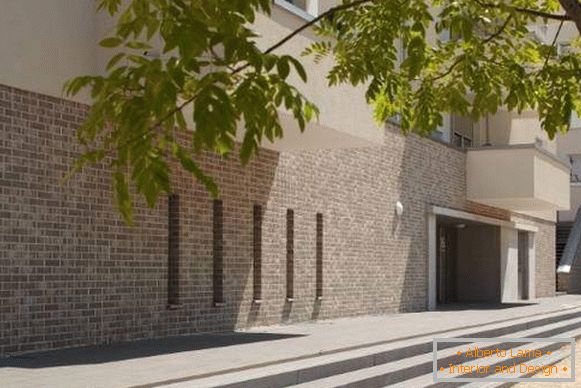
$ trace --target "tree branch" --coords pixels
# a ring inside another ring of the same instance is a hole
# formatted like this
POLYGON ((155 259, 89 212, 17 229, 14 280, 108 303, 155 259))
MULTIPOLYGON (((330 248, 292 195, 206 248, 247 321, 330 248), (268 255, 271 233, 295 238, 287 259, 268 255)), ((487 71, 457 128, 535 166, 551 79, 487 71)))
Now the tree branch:
MULTIPOLYGON (((431 78, 427 81, 433 82, 441 79, 445 77, 451 73, 457 65, 458 65, 467 57, 463 54, 458 56, 454 62, 450 66, 446 71, 431 78)), ((512 15, 510 15, 497 31, 490 35, 485 39, 483 41, 484 44, 490 43, 493 40, 500 36, 506 29, 508 25, 512 19, 512 15)))
MULTIPOLYGON (((336 6, 329 9, 308 22, 301 25, 298 29, 294 30, 276 43, 265 50, 263 54, 269 54, 289 41, 303 31, 314 25, 323 19, 332 15, 336 12, 345 10, 359 6, 366 3, 371 3, 378 0, 357 0, 350 3, 347 3, 336 6)), ((185 100, 161 118, 154 124, 150 128, 147 132, 129 140, 124 146, 140 139, 144 136, 149 135, 149 132, 159 127, 167 120, 193 102, 194 102, 197 97, 197 93, 185 100)), ((247 63, 231 70, 231 75, 234 75, 244 70, 251 65, 247 63)))
POLYGON ((549 19, 564 21, 572 21, 573 19, 568 13, 564 14, 554 14, 538 10, 520 7, 511 6, 503 4, 491 3, 480 0, 473 0, 479 5, 484 8, 493 9, 502 8, 500 7, 505 6, 510 9, 517 12, 534 16, 542 18, 549 19))
MULTIPOLYGON (((370 3, 377 0, 357 0, 350 3, 346 3, 332 8, 322 13, 310 21, 304 24, 284 37, 276 43, 265 50, 263 54, 269 54, 289 41, 303 31, 314 25, 326 17, 330 16, 336 12, 359 6, 366 3, 370 3)), ((185 101, 159 120, 154 126, 159 126, 166 120, 191 103, 196 99, 197 95, 195 95, 185 101)), ((232 70, 231 75, 239 73, 251 65, 248 63, 232 70)))
POLYGON ((497 38, 499 36, 505 31, 508 25, 512 19, 512 15, 511 14, 503 24, 497 31, 486 38, 482 43, 486 44, 497 38))
POLYGON ((559 0, 559 2, 566 13, 574 22, 579 32, 581 33, 581 4, 579 4, 578 0, 559 0))
POLYGON ((466 56, 463 54, 459 56, 456 59, 445 72, 439 74, 426 81, 433 82, 439 80, 447 76, 447 75, 451 74, 455 67, 461 63, 465 58, 466 56))
POLYGON ((266 50, 265 55, 273 51, 283 45, 297 35, 306 29, 314 25, 326 17, 330 16, 336 12, 348 9, 353 8, 366 3, 371 3, 377 0, 357 0, 350 3, 347 3, 331 8, 325 12, 319 15, 307 23, 303 24, 302 26, 295 30, 290 33, 278 42, 266 50))
MULTIPOLYGON (((555 45, 560 34, 561 30, 563 26, 563 21, 561 21, 551 44, 551 48, 553 48, 555 45)), ((547 65, 551 56, 552 52, 550 49, 545 59, 544 66, 543 64, 543 69, 546 68, 547 65)))

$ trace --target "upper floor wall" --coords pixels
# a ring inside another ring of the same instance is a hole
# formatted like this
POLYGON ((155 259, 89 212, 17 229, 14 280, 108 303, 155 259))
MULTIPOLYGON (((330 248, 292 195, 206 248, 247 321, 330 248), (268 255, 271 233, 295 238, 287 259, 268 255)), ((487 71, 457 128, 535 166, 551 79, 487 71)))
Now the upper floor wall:
MULTIPOLYGON (((88 0, 54 0, 48 1, 26 0, 0 0, 0 50, 2 57, 0 64, 0 83, 57 97, 62 96, 62 86, 66 80, 77 75, 98 73, 97 48, 99 40, 95 12, 95 2, 88 0)), ((86 97, 80 97, 81 102, 87 102, 86 97)))
POLYGON ((475 131, 479 145, 490 143, 494 145, 510 145, 535 144, 552 153, 556 153, 557 149, 555 140, 549 138, 547 132, 542 129, 540 121, 536 112, 532 111, 527 111, 521 113, 504 111, 500 111, 487 119, 480 120, 475 126, 475 131))
MULTIPOLYGON (((107 62, 114 52, 100 47, 97 43, 111 32, 116 23, 105 13, 96 13, 96 0, 54 0, 48 1, 26 0, 0 0, 0 48, 4 58, 0 63, 0 83, 19 88, 58 97, 63 97, 62 87, 67 80, 79 75, 103 73, 107 62)), ((265 144, 269 148, 283 150, 355 147, 378 145, 383 143, 383 129, 373 121, 371 109, 366 103, 363 90, 345 86, 328 89, 325 75, 331 65, 330 61, 315 65, 309 58, 305 60, 309 80, 306 85, 296 77, 291 80, 310 99, 319 107, 321 113, 319 122, 311 124, 303 135, 291 117, 281 113, 286 129, 285 138, 275 144, 265 144)), ((277 1, 270 16, 259 14, 254 28, 259 32, 258 44, 264 49, 304 23, 309 14, 289 11, 299 9, 285 0, 277 1)), ((311 32, 307 31, 298 36, 278 51, 299 57, 304 48, 316 39, 311 32)), ((324 0, 318 1, 302 0, 313 13, 323 12, 336 2, 324 0)), ((82 94, 72 99, 85 103, 90 103, 88 96, 82 94)))
MULTIPOLYGON (((66 80, 78 75, 103 73, 107 61, 114 53, 110 50, 99 47, 98 42, 114 29, 114 21, 105 14, 96 12, 96 0, 53 0, 49 1, 27 0, 0 0, 0 48, 4 58, 0 63, 0 83, 61 98, 63 85, 66 80)), ((303 58, 309 79, 306 85, 296 77, 291 80, 309 98, 316 103, 321 112, 319 123, 312 123, 305 133, 301 134, 292 118, 282 114, 286 129, 285 138, 267 147, 279 150, 356 147, 379 145, 383 143, 383 129, 373 120, 372 109, 365 101, 363 88, 344 86, 329 88, 325 77, 332 64, 330 59, 316 65, 310 58, 303 58)), ((439 135, 441 140, 460 146, 523 144, 540 144, 551 152, 556 152, 558 146, 546 136, 533 112, 518 115, 508 112, 502 112, 476 123, 462 119, 447 117, 439 135)), ((255 28, 260 35, 258 42, 262 48, 266 48, 313 17, 338 4, 339 0, 274 0, 272 16, 258 15, 255 28)), ((299 57, 304 48, 317 39, 311 31, 305 31, 279 49, 278 53, 286 53, 299 57)), ((538 28, 550 39, 554 25, 538 28)), ((86 95, 79 95, 75 100, 87 103, 91 102, 86 95)))
MULTIPOLYGON (((311 31, 305 31, 288 42, 276 52, 280 54, 288 54, 301 59, 308 76, 308 80, 305 84, 295 75, 291 75, 290 81, 308 98, 316 104, 320 111, 319 122, 310 126, 304 134, 300 135, 291 120, 287 120, 291 130, 290 137, 285 134, 285 138, 273 147, 285 150, 290 149, 296 149, 302 143, 308 147, 327 148, 326 145, 335 144, 341 147, 350 144, 355 147, 362 146, 383 145, 383 128, 373 120, 372 108, 365 101, 365 88, 345 85, 329 87, 326 75, 333 65, 332 59, 327 58, 317 63, 310 57, 300 57, 303 50, 318 39, 311 31)), ((301 12, 301 8, 283 0, 276 0, 271 16, 263 15, 258 15, 254 27, 259 35, 258 44, 262 49, 266 49, 288 34, 302 25, 308 20, 309 15, 301 12)), ((330 7, 333 3, 323 1, 318 4, 322 7, 330 7)), ((308 9, 316 1, 303 4, 308 9)))

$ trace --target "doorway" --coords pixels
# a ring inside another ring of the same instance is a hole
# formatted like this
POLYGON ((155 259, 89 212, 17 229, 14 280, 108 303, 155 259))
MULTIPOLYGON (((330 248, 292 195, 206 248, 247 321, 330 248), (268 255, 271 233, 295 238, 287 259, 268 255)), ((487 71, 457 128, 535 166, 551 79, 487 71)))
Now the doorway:
POLYGON ((456 227, 448 225, 438 224, 437 255, 437 303, 440 304, 452 303, 457 301, 456 292, 456 283, 455 279, 456 275, 457 251, 457 236, 456 227))
POLYGON ((427 215, 428 253, 427 306, 428 310, 436 310, 439 305, 449 303, 484 303, 507 304, 535 298, 535 234, 539 228, 530 224, 491 218, 454 209, 432 206, 427 215))
POLYGON ((436 301, 437 305, 463 303, 500 303, 500 257, 499 236, 500 230, 497 226, 450 217, 437 217, 436 228, 436 301))

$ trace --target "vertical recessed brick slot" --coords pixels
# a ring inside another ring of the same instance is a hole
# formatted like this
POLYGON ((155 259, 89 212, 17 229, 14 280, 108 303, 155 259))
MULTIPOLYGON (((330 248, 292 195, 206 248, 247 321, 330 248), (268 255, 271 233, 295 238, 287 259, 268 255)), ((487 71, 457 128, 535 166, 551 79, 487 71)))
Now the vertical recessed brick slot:
POLYGON ((260 302, 262 298, 262 205, 254 205, 253 214, 253 298, 255 302, 260 302))
POLYGON ((288 301, 292 301, 294 297, 294 211, 291 209, 287 209, 286 222, 286 248, 287 252, 286 263, 286 296, 288 301))
POLYGON ((322 299, 323 293, 323 213, 317 213, 316 218, 316 295, 317 299, 322 299))
POLYGON ((180 246, 180 228, 179 205, 179 197, 175 193, 168 196, 168 277, 167 300, 169 308, 176 307, 179 303, 179 294, 180 246))
POLYGON ((213 301, 215 306, 224 306, 223 287, 223 204, 222 200, 214 200, 213 205, 213 301))

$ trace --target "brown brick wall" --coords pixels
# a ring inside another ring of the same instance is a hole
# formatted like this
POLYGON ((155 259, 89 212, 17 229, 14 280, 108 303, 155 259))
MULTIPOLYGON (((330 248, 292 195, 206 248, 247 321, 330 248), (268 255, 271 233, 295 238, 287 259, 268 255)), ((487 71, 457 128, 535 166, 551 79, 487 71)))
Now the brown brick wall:
POLYGON ((536 297, 550 297, 555 295, 556 291, 556 272, 555 257, 556 253, 555 249, 556 229, 554 223, 538 222, 537 225, 539 232, 535 235, 536 241, 536 297))
MULTIPOLYGON (((234 158, 225 161, 209 154, 199 158, 205 169, 215 177, 221 189, 223 219, 224 307, 213 306, 213 202, 202 187, 184 172, 177 173, 173 188, 179 197, 179 296, 180 308, 168 310, 168 208, 164 198, 154 210, 138 207, 134 229, 125 227, 111 203, 109 173, 100 167, 90 167, 61 186, 59 181, 75 157, 74 131, 87 111, 85 106, 0 85, 0 190, 2 197, 0 212, 0 354, 163 336, 321 318, 424 310, 427 297, 426 207, 433 204, 507 219, 508 213, 465 201, 465 154, 442 144, 415 136, 405 137, 387 129, 385 146, 375 148, 291 153, 278 153, 265 150, 244 169, 234 158), (262 304, 253 304, 254 204, 263 205, 261 257, 262 304), (286 209, 294 209, 294 302, 286 302, 286 209), (323 214, 323 301, 316 300, 316 213, 323 214), (395 218, 394 207, 399 199, 405 208, 402 219, 395 218)), ((554 225, 539 223, 537 265, 538 293, 548 296, 554 292, 554 225)))
MULTIPOLYGON (((569 290, 569 284, 570 274, 568 273, 558 273, 557 276, 557 291, 559 292, 576 293, 575 290, 569 290)), ((578 289, 577 292, 578 294, 578 289)))

